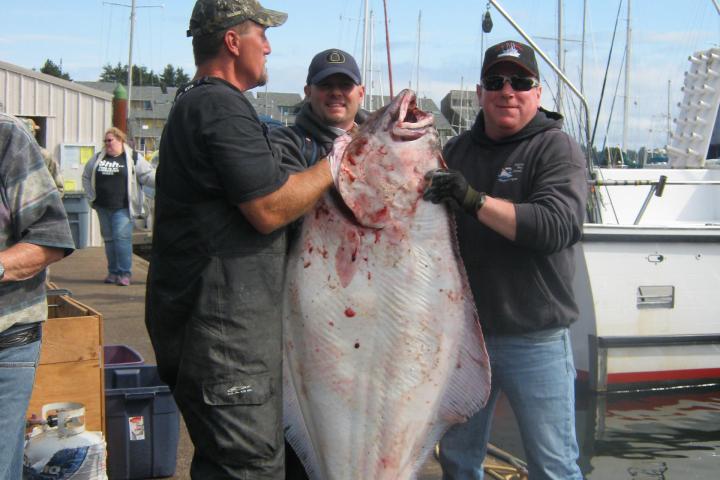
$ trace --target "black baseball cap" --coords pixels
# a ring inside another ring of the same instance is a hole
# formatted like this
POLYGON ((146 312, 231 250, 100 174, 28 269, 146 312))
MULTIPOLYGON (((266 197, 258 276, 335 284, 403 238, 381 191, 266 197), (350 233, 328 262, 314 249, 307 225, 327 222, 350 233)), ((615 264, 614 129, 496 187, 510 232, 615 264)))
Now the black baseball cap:
POLYGON ((310 64, 306 81, 307 85, 317 84, 329 76, 335 74, 340 73, 346 75, 357 85, 361 85, 361 75, 355 59, 349 54, 339 49, 329 49, 315 55, 310 64))
POLYGON ((490 68, 500 63, 507 62, 516 64, 524 69, 534 77, 539 79, 539 72, 534 51, 530 46, 516 41, 509 40, 489 47, 485 53, 481 74, 484 78, 490 68))

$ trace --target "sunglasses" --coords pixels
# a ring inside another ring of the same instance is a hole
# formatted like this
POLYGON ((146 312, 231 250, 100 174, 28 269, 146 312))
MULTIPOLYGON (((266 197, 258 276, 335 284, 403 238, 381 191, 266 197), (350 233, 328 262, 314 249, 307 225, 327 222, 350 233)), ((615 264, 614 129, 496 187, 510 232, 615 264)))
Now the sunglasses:
POLYGON ((104 139, 104 143, 109 143, 113 142, 114 139, 104 139))
POLYGON ((510 83, 513 90, 518 91, 528 91, 540 85, 538 81, 531 77, 496 75, 491 75, 482 79, 482 85, 485 90, 492 91, 497 91, 501 90, 506 82, 510 83))

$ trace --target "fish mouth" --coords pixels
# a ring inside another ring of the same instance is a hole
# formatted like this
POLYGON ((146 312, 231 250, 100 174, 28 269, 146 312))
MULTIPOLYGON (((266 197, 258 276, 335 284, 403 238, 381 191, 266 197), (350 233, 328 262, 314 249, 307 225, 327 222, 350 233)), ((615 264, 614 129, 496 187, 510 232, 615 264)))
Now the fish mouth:
POLYGON ((433 127, 434 123, 434 116, 430 113, 423 111, 417 107, 416 97, 415 93, 409 90, 404 90, 401 94, 400 100, 391 116, 390 132, 392 136, 400 140, 408 141, 417 139, 426 134, 429 128, 433 127))

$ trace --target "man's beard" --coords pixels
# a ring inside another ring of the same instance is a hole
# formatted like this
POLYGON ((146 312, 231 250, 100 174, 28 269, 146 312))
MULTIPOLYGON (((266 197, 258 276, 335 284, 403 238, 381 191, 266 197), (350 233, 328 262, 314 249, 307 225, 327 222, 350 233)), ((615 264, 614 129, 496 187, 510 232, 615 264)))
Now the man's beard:
POLYGON ((260 77, 256 83, 255 87, 261 87, 266 85, 268 81, 268 74, 267 69, 265 66, 260 77))

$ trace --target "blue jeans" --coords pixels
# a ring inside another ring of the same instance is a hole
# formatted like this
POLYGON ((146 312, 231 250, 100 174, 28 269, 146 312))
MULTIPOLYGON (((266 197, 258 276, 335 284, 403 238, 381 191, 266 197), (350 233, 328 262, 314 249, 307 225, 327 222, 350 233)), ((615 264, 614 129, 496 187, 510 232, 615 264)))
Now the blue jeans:
POLYGON ((129 209, 109 209, 100 207, 96 207, 100 225, 101 233, 105 246, 105 251, 108 263, 108 273, 119 276, 130 276, 132 264, 132 244, 133 222, 129 213, 129 209))
MULTIPOLYGON (((26 413, 32 392, 40 349, 41 341, 38 340, 25 345, 7 348, 0 350, 0 480, 16 480, 22 478, 22 470, 26 413)), ((16 326, 13 330, 24 327, 16 326)))
POLYGON ((440 442, 440 462, 443 472, 443 480, 483 480, 482 463, 485 457, 495 406, 501 391, 506 394, 518 423, 526 455, 530 480, 558 480, 583 479, 582 474, 576 462, 579 455, 575 431, 575 409, 574 386, 575 372, 568 330, 562 328, 542 331, 524 335, 489 336, 485 338, 491 366, 492 382, 490 397, 486 406, 466 423, 456 425, 447 432, 440 442))

